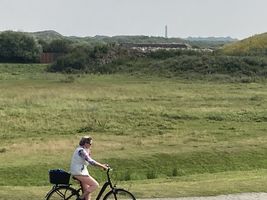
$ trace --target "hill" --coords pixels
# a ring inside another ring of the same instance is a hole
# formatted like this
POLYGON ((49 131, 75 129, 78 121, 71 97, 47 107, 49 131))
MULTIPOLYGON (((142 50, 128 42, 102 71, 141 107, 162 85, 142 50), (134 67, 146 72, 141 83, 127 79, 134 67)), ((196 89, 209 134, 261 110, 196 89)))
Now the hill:
POLYGON ((204 38, 196 37, 198 38, 193 37, 189 37, 184 39, 176 37, 168 38, 156 36, 134 35, 119 35, 110 37, 110 36, 101 35, 97 35, 92 37, 88 36, 84 37, 72 36, 64 36, 57 32, 53 30, 48 30, 44 31, 41 31, 29 33, 30 34, 34 36, 38 39, 41 39, 50 41, 56 39, 61 39, 63 38, 68 39, 74 42, 83 43, 95 44, 120 43, 186 43, 199 48, 217 48, 222 46, 225 44, 230 43, 237 40, 229 37, 210 37, 204 38))
POLYGON ((266 33, 258 34, 240 41, 235 42, 230 44, 225 45, 222 49, 222 52, 228 55, 266 55, 267 53, 267 31, 266 33))
POLYGON ((185 38, 185 40, 192 41, 201 41, 216 42, 234 42, 239 40, 237 39, 235 39, 228 36, 229 37, 189 37, 185 38))
POLYGON ((194 47, 205 48, 216 48, 214 49, 221 47, 226 44, 232 43, 237 41, 239 40, 229 37, 188 37, 184 39, 190 44, 190 45, 194 47))
POLYGON ((47 40, 49 41, 57 39, 61 39, 65 37, 64 36, 57 32, 53 30, 48 30, 44 31, 41 31, 29 33, 29 34, 34 36, 38 39, 42 39, 47 41, 47 40))

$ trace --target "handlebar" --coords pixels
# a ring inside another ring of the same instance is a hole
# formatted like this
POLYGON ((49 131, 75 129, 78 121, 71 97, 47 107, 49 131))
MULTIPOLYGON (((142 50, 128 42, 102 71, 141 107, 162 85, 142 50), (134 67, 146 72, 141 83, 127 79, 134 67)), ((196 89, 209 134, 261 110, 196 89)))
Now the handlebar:
POLYGON ((105 170, 109 171, 107 172, 112 171, 112 168, 107 164, 103 164, 109 169, 103 169, 105 170))
POLYGON ((110 184, 111 182, 111 181, 110 177, 109 172, 113 170, 110 166, 108 166, 107 173, 107 179, 110 184))

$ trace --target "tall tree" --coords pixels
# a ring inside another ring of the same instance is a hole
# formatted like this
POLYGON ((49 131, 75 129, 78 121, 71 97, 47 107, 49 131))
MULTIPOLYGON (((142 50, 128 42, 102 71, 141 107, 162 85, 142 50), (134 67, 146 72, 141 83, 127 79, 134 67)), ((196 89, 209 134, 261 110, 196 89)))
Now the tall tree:
POLYGON ((35 62, 39 60, 40 53, 41 51, 41 47, 33 37, 27 34, 19 32, 7 31, 0 33, 0 61, 5 62, 35 62))

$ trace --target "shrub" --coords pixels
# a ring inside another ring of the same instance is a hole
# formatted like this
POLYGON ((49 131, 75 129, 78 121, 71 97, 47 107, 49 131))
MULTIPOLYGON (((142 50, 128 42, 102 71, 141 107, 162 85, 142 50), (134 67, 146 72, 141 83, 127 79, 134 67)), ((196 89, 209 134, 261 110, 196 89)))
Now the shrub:
POLYGON ((153 179, 157 178, 157 175, 155 171, 153 170, 151 170, 147 172, 147 179, 153 179))
POLYGON ((119 59, 124 56, 125 56, 127 52, 114 46, 108 45, 97 45, 93 47, 86 45, 77 46, 71 50, 71 52, 62 57, 59 58, 56 62, 52 64, 48 71, 55 72, 60 72, 73 73, 78 72, 93 73, 98 74, 96 73, 105 74, 114 73, 116 70, 116 66, 114 69, 111 64, 114 60, 119 59))
POLYGON ((9 31, 5 31, 5 32, 0 33, 0 61, 3 62, 38 62, 40 57, 41 47, 34 38, 24 33, 18 32, 9 31))
POLYGON ((71 42, 69 40, 65 39, 55 39, 57 40, 53 40, 49 43, 45 43, 44 41, 40 41, 40 42, 43 46, 43 52, 47 52, 60 53, 66 53, 70 52, 71 48, 71 42))
POLYGON ((8 150, 5 148, 1 148, 0 151, 0 153, 4 153, 8 150))

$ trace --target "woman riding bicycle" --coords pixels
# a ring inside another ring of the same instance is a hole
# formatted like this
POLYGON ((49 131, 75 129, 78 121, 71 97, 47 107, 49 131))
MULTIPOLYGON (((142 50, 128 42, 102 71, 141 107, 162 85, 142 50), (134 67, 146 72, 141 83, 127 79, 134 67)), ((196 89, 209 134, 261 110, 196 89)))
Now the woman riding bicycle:
POLYGON ((91 193, 96 190, 99 186, 98 182, 91 176, 90 176, 86 166, 90 165, 97 166, 105 170, 109 169, 107 164, 102 164, 98 162, 91 158, 90 154, 90 150, 92 143, 92 138, 88 136, 83 136, 85 137, 82 137, 79 143, 79 145, 74 152, 72 158, 71 162, 70 171, 73 177, 81 182, 83 193, 78 199, 83 200, 90 200, 91 193))

